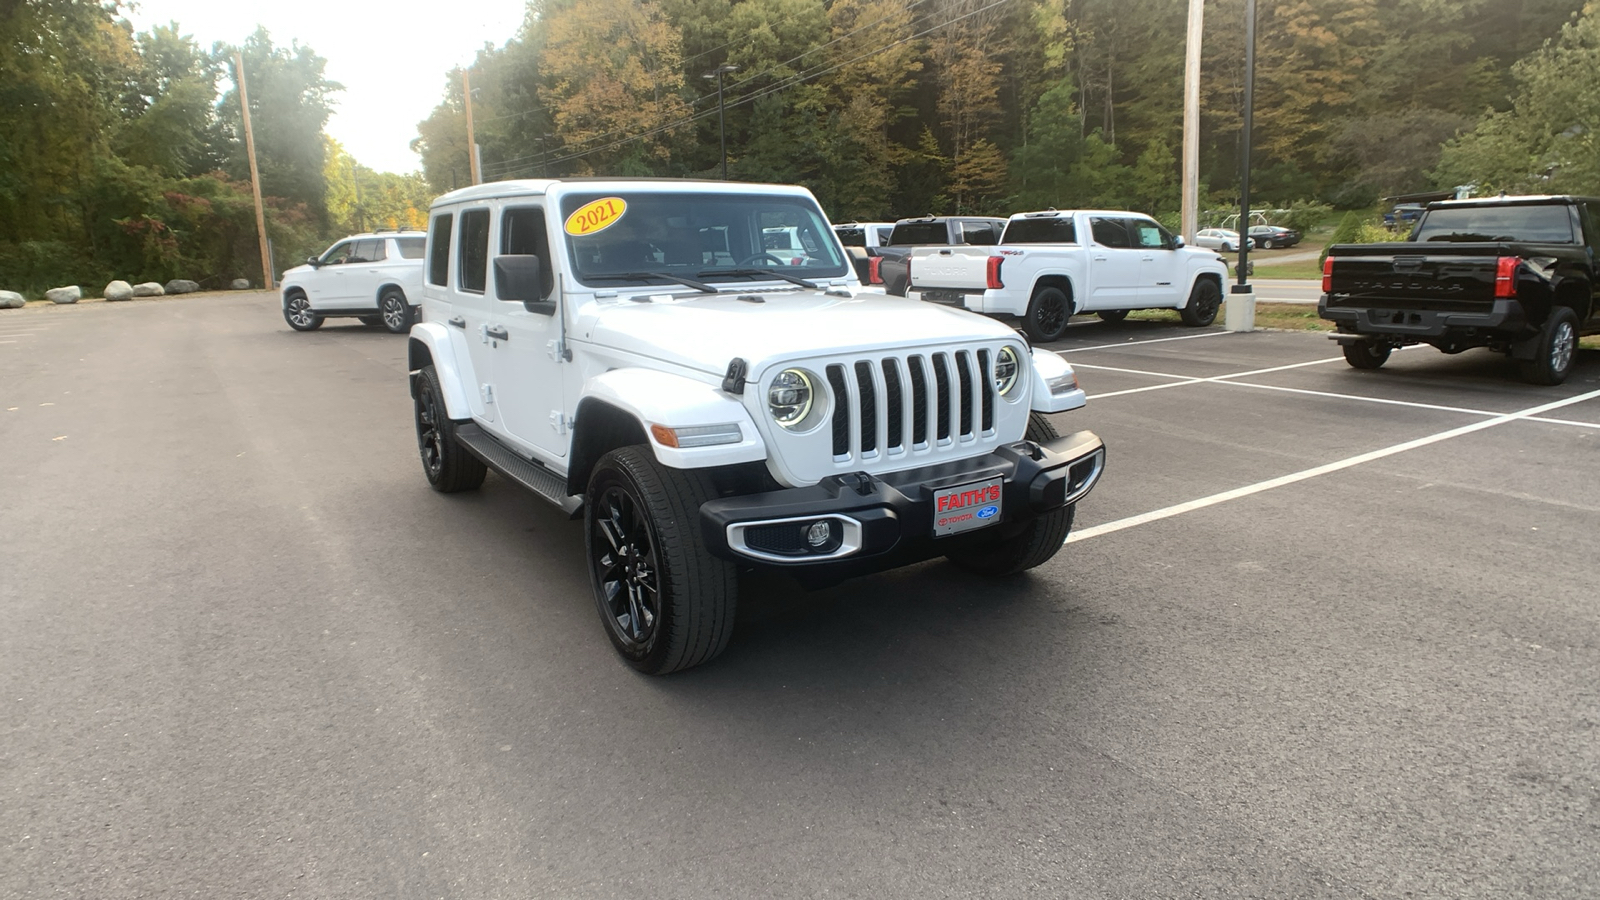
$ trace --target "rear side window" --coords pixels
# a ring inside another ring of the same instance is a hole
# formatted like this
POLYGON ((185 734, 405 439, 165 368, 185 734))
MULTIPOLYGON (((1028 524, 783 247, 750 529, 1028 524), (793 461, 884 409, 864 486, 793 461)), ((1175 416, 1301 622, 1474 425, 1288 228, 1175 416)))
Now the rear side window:
POLYGON ((349 262, 375 262, 382 261, 385 257, 382 239, 369 239, 355 242, 349 262))
POLYGON ((490 216, 488 209, 465 210, 461 215, 458 268, 458 286, 461 291, 483 293, 486 287, 490 216))
POLYGON ((963 222, 961 228, 963 242, 969 245, 987 246, 996 244, 998 235, 993 225, 986 222, 963 222))
POLYGON ((1516 241, 1547 243, 1576 243, 1571 219, 1566 205, 1510 205, 1477 207, 1442 207, 1428 210, 1410 239, 1416 241, 1441 242, 1471 242, 1516 241))
POLYGON ((428 270, 428 283, 443 286, 448 285, 448 267, 453 221, 453 216, 449 214, 434 216, 430 237, 431 249, 428 270))
POLYGON ((425 238, 398 238, 396 244, 401 258, 410 259, 420 259, 424 256, 425 238))
POLYGON ((897 224, 892 231, 890 244, 894 246, 933 245, 945 245, 949 243, 947 227, 944 222, 897 224))
POLYGON ((855 228, 841 228, 835 230, 842 244, 847 247, 862 247, 866 246, 866 234, 863 229, 855 228))
POLYGON ((1109 248, 1131 248, 1129 235, 1123 219, 1092 217, 1091 222, 1092 236, 1096 243, 1109 248))
POLYGON ((502 255, 536 255, 540 259, 541 297, 547 299, 553 288, 553 269, 550 255, 544 210, 534 207, 507 209, 502 216, 500 237, 501 241, 500 251, 502 255))
POLYGON ((1013 219, 1007 227, 1002 239, 1002 244, 1031 244, 1038 243, 1061 244, 1077 244, 1077 239, 1074 220, 1070 218, 1054 217, 1043 217, 1034 219, 1013 219))

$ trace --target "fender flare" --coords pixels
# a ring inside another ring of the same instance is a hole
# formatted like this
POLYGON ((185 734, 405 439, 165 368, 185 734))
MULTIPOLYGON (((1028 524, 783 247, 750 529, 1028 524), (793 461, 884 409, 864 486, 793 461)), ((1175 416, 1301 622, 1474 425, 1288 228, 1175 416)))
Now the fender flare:
POLYGON ((1074 370, 1068 362, 1055 352, 1039 348, 1032 348, 1030 408, 1035 412, 1046 413, 1057 413, 1080 408, 1086 405, 1086 393, 1078 386, 1074 370), (1050 385, 1053 380, 1059 386, 1065 383, 1071 385, 1068 390, 1052 393, 1050 385))
POLYGON ((1194 293, 1195 288, 1199 281, 1208 277, 1214 277, 1217 281, 1219 288, 1226 298, 1229 276, 1225 266, 1220 273, 1211 267, 1203 267, 1195 270, 1189 281, 1189 289, 1184 295, 1178 309, 1186 308, 1194 293))
POLYGON ((444 396, 447 414, 453 420, 471 419, 472 412, 469 397, 451 345, 451 337, 445 326, 435 321, 413 324, 408 341, 408 364, 413 398, 416 393, 417 374, 424 365, 430 364, 435 367, 444 396))
POLYGON ((629 367, 610 370, 588 380, 581 393, 575 425, 581 435, 587 415, 585 408, 600 402, 636 419, 657 460, 666 466, 679 469, 702 468, 767 460, 767 451, 763 437, 741 401, 710 384, 679 375, 653 370, 629 367), (738 442, 691 448, 675 448, 662 445, 650 432, 653 424, 672 428, 737 424, 741 437, 738 442))

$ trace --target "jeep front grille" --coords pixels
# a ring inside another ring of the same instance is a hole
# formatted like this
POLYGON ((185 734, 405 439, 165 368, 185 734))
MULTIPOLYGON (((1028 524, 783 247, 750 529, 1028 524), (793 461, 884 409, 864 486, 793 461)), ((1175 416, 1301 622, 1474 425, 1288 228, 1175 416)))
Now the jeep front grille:
POLYGON ((934 449, 993 437, 995 408, 989 349, 980 349, 863 359, 847 364, 836 363, 826 366, 826 377, 834 397, 832 416, 832 445, 835 461, 865 460, 917 450, 934 449))

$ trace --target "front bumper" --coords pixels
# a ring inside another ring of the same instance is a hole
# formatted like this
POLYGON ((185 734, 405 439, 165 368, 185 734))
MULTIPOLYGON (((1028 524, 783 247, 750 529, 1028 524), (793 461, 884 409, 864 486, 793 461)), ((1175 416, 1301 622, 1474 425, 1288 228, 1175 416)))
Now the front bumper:
POLYGON ((704 543, 713 554, 748 565, 811 569, 838 568, 852 574, 881 570, 941 554, 958 543, 1003 540, 1042 514, 1073 504, 1090 492, 1104 471, 1105 444, 1092 432, 1082 431, 1044 443, 1019 441, 979 457, 875 476, 863 472, 827 477, 816 485, 720 499, 702 504, 700 515, 704 543), (935 496, 940 490, 986 482, 999 479, 1002 495, 997 523, 945 537, 935 537, 935 496), (808 526, 827 520, 833 537, 818 549, 803 540, 808 526))
MULTIPOLYGON (((1392 337, 1402 341, 1419 341, 1433 343, 1440 338, 1456 341, 1493 335, 1504 338, 1515 338, 1527 329, 1528 321, 1521 303, 1514 299, 1497 299, 1489 309, 1481 311, 1436 310, 1384 306, 1382 299, 1375 299, 1370 306, 1329 305, 1329 295, 1323 294, 1319 300, 1318 311, 1320 317, 1335 322, 1351 335, 1392 337)), ((1342 304, 1353 302, 1345 299, 1342 304)))

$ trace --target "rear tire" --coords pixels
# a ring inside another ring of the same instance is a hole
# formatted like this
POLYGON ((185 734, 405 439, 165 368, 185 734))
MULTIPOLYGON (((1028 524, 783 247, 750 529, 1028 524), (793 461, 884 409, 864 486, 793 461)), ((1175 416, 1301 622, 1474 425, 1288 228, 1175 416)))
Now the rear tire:
MULTIPOLYGON (((1075 513, 1074 504, 1045 513, 1029 522, 1021 532, 995 544, 964 547, 947 554, 947 559, 960 568, 983 576, 1002 577, 1017 574, 1045 563, 1061 550, 1070 531, 1075 513)), ((1038 413, 1031 413, 1025 439, 1037 442, 1045 442, 1061 437, 1048 418, 1038 413)))
POLYGON ((597 462, 585 496, 585 545, 597 609, 613 646, 631 666, 647 674, 665 674, 705 663, 724 651, 734 626, 737 592, 736 566, 711 555, 699 538, 699 506, 718 495, 703 470, 678 470, 661 465, 646 446, 629 446, 610 451, 597 462))
POLYGON ((1122 309, 1117 310, 1102 310, 1097 313, 1098 317, 1105 322, 1112 323, 1120 322, 1126 319, 1130 310, 1122 309))
POLYGON ((1354 341, 1345 343, 1342 348, 1344 356, 1351 367, 1366 370, 1374 370, 1380 368, 1388 359, 1392 351, 1391 345, 1370 341, 1354 341))
POLYGON ((419 450, 425 473, 431 487, 442 494, 477 489, 485 479, 487 467, 455 439, 455 422, 449 419, 437 373, 433 365, 421 368, 414 410, 419 450))
POLYGON ((1055 287, 1046 286, 1037 290, 1030 301, 1023 323, 1029 338, 1038 343, 1046 343, 1059 340, 1065 331, 1072 312, 1072 304, 1065 292, 1055 287))
POLYGON ((1207 278, 1201 278, 1193 287, 1187 304, 1179 311, 1181 320, 1185 325, 1193 327, 1204 327, 1213 324, 1220 308, 1222 300, 1221 289, 1217 282, 1207 278))
POLYGON ((379 323, 391 333, 400 334, 406 333, 410 330, 414 317, 414 313, 403 292, 396 288, 390 288, 381 295, 379 302, 380 314, 377 318, 379 323))
POLYGON ((1567 307, 1554 307, 1541 328, 1536 344, 1535 357, 1520 364, 1522 378, 1529 383, 1541 385, 1556 385, 1562 383, 1569 375, 1577 353, 1579 337, 1579 321, 1574 311, 1567 307))

